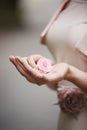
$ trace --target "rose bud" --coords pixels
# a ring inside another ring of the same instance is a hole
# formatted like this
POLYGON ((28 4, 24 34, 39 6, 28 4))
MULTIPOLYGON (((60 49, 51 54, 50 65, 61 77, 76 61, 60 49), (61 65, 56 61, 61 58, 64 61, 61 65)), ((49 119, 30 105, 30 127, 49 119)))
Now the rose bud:
POLYGON ((46 73, 50 72, 52 68, 51 61, 45 58, 40 58, 37 63, 37 69, 42 73, 46 73))

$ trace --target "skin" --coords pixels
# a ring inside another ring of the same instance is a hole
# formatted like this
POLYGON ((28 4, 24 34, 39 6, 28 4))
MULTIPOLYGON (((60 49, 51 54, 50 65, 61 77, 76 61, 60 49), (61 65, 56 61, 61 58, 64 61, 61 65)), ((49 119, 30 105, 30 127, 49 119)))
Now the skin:
POLYGON ((57 90, 58 86, 57 85, 59 81, 63 80, 67 80, 75 84, 84 91, 87 92, 87 73, 82 71, 77 68, 66 63, 59 63, 53 64, 53 61, 52 64, 52 69, 49 73, 45 74, 39 72, 36 68, 37 60, 38 62, 39 58, 44 57, 40 55, 32 55, 27 57, 11 56, 9 57, 10 61, 14 64, 16 68, 20 73, 23 76, 30 82, 38 85, 42 85, 47 84, 48 87, 53 90, 57 90))

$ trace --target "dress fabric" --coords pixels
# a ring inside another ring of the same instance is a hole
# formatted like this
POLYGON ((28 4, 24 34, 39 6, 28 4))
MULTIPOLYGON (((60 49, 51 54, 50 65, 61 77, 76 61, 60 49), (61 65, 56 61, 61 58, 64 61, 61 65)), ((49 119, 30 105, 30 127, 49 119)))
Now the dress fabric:
MULTIPOLYGON (((46 39, 46 44, 56 60, 57 64, 59 62, 64 62, 72 65, 79 68, 81 70, 87 72, 87 0, 71 0, 71 1, 68 7, 62 11, 58 17, 51 26, 47 34, 46 39)), ((87 130, 87 111, 80 113, 77 120, 69 115, 64 113, 60 110, 59 114, 58 123, 58 130, 87 130)), ((63 86, 68 86, 75 87, 75 84, 65 80, 61 81, 60 81, 58 85, 62 87, 63 86)))

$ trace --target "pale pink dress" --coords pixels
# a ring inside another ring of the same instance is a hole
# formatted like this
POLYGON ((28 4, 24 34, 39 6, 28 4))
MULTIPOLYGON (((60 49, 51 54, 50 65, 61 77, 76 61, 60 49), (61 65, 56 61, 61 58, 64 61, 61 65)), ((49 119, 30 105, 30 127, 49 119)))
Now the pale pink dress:
MULTIPOLYGON (((46 44, 57 62, 65 62, 74 66, 82 70, 83 71, 87 72, 87 0, 72 0, 67 8, 62 11, 58 17, 53 23, 49 29, 47 34, 46 37, 46 44)), ((58 130, 87 130, 87 111, 82 112, 78 117, 78 120, 72 117, 67 114, 64 114, 59 108, 58 126, 58 130)), ((75 86, 74 84, 68 81, 67 81, 64 80, 59 83, 60 86, 75 86)))

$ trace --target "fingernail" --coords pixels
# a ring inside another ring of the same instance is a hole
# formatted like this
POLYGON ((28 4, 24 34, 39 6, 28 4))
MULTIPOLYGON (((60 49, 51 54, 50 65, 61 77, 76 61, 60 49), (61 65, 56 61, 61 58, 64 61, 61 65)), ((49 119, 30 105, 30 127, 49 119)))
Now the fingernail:
POLYGON ((9 60, 15 59, 14 58, 14 56, 9 56, 9 60))

